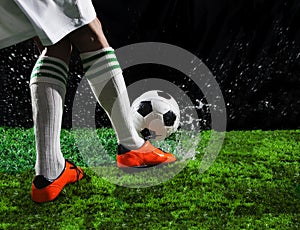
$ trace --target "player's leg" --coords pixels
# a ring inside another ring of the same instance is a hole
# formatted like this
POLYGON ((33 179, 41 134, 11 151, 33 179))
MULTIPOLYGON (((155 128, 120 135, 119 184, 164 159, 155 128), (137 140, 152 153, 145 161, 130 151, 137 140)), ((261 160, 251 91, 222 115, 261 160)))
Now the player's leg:
MULTIPOLYGON (((50 23, 39 23, 49 21, 49 13, 58 8, 53 4, 47 5, 51 8, 48 13, 43 10, 36 10, 37 5, 46 6, 42 1, 21 1, 1 0, 0 9, 0 48, 7 47, 17 43, 39 35, 45 35, 44 42, 47 41, 47 44, 56 44, 45 48, 37 38, 38 48, 43 52, 36 63, 33 70, 30 82, 30 86, 35 134, 36 140, 36 176, 32 185, 32 197, 35 202, 45 202, 53 199, 58 195, 65 184, 77 181, 82 178, 82 170, 78 168, 63 158, 60 148, 60 132, 64 98, 65 94, 68 65, 71 49, 71 45, 68 39, 61 39, 64 33, 60 33, 56 30, 66 27, 62 26, 71 24, 67 22, 64 23, 60 21, 61 17, 56 17, 54 13, 53 15, 58 23, 50 23), (45 17, 48 20, 42 20, 37 16, 45 17), (48 30, 49 25, 52 25, 52 30, 48 30), (32 22, 37 22, 37 25, 33 25, 32 22), (51 35, 51 39, 46 35, 51 35)), ((65 32, 65 35, 74 28, 69 27, 65 32)))
POLYGON ((118 63, 113 49, 109 45, 103 33, 100 22, 97 18, 89 24, 79 29, 70 34, 70 40, 77 48, 80 51, 84 69, 87 78, 94 93, 102 107, 105 109, 109 117, 116 132, 119 143, 131 149, 135 149, 139 148, 144 144, 144 140, 140 137, 138 135, 134 129, 132 121, 128 115, 130 113, 129 108, 129 101, 125 84, 120 67, 118 63))
POLYGON ((99 19, 95 19, 92 23, 75 31, 70 34, 70 40, 80 51, 85 73, 91 87, 99 103, 106 111, 110 119, 117 136, 119 146, 119 150, 117 158, 118 167, 133 167, 156 165, 160 163, 169 163, 177 160, 172 154, 166 153, 152 146, 149 142, 145 143, 135 130, 130 112, 130 104, 126 87, 120 66, 117 60, 113 49, 109 45, 102 30, 99 19))
POLYGON ((44 202, 52 200, 58 196, 65 184, 73 182, 81 178, 77 178, 78 171, 82 179, 82 171, 64 159, 60 146, 60 137, 64 100, 66 89, 66 84, 68 72, 68 66, 71 50, 71 45, 68 38, 64 38, 55 45, 47 47, 42 46, 37 38, 36 43, 42 52, 33 69, 31 77, 30 84, 34 125, 36 144, 36 166, 35 164, 36 175, 32 187, 32 199, 37 202, 44 202))
POLYGON ((109 47, 109 44, 103 32, 101 23, 100 22, 98 18, 96 18, 91 22, 87 25, 80 28, 76 30, 70 34, 70 39, 71 41, 81 53, 91 52, 93 51, 97 51, 103 48, 109 47))
POLYGON ((42 175, 51 180, 52 180, 58 177, 62 171, 65 165, 65 161, 60 149, 60 133, 62 118, 64 99, 66 91, 66 84, 68 72, 68 60, 71 50, 71 46, 69 40, 63 40, 51 47, 44 48, 33 69, 31 76, 30 85, 32 105, 33 117, 36 142, 36 152, 37 156, 36 161, 36 175, 42 175))

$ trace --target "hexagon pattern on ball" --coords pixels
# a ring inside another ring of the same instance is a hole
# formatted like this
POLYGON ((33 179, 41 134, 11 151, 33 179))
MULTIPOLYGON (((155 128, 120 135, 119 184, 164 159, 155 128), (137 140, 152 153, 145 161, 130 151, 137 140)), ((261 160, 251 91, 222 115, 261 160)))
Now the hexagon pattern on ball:
POLYGON ((131 107, 133 118, 135 128, 142 137, 147 140, 163 140, 169 136, 173 133, 177 131, 180 121, 180 110, 178 105, 174 98, 169 94, 165 92, 158 90, 153 90, 145 93, 140 96, 134 100, 131 107))

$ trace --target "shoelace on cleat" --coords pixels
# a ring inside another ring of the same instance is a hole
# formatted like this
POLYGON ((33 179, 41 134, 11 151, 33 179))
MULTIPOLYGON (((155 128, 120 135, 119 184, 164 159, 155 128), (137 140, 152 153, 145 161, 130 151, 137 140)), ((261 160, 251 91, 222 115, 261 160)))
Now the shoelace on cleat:
POLYGON ((72 161, 67 160, 72 166, 71 165, 70 169, 75 169, 77 174, 77 181, 79 181, 80 175, 82 173, 81 170, 79 170, 77 166, 76 167, 75 163, 71 162, 72 161))
POLYGON ((166 152, 160 148, 157 148, 163 152, 164 153, 168 153, 166 152))

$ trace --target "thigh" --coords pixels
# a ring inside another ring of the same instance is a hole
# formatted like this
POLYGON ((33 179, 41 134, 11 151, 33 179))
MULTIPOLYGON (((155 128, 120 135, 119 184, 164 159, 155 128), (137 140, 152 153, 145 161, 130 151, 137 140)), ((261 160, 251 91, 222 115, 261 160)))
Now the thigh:
POLYGON ((109 45, 105 36, 103 32, 102 27, 100 22, 97 18, 87 25, 80 28, 76 30, 70 34, 70 40, 71 42, 81 53, 95 51, 105 47, 108 47, 109 45))
POLYGON ((53 45, 45 47, 42 44, 38 37, 35 37, 34 40, 40 52, 43 52, 43 55, 57 58, 63 61, 64 61, 68 66, 71 55, 72 50, 72 46, 71 44, 68 36, 65 37, 58 42, 53 45))

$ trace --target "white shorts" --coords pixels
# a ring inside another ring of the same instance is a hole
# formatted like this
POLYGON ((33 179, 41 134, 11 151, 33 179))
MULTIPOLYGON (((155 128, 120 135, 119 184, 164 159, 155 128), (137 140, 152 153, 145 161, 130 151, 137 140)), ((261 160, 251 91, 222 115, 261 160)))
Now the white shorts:
POLYGON ((96 18, 96 13, 91 0, 0 0, 0 49, 26 40, 33 37, 38 36, 44 46, 53 45, 71 32, 80 27, 89 23, 96 18))

